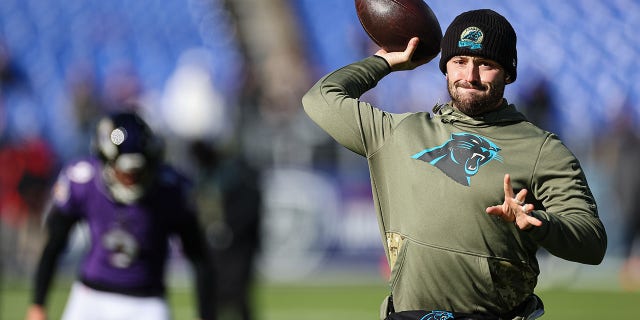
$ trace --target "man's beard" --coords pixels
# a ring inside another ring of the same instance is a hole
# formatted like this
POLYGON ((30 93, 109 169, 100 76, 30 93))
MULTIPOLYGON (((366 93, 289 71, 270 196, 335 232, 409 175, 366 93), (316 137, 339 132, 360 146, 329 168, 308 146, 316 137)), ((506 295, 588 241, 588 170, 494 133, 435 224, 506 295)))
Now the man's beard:
POLYGON ((474 84, 461 80, 457 82, 448 81, 448 90, 453 103, 453 106, 465 114, 471 116, 478 115, 495 109, 501 104, 503 97, 505 85, 504 83, 478 83, 474 84), (483 92, 462 95, 456 90, 458 87, 465 88, 475 88, 483 92))

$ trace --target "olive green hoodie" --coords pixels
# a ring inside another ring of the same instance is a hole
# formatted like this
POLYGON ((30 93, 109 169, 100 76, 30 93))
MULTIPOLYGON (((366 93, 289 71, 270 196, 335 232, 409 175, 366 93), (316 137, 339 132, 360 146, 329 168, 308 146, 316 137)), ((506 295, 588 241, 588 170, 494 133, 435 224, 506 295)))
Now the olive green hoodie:
POLYGON ((392 271, 390 284, 396 310, 441 310, 503 314, 511 310, 534 292, 539 271, 536 253, 540 246, 560 258, 587 264, 600 264, 606 251, 606 233, 597 213, 597 207, 578 160, 555 135, 540 129, 529 122, 513 106, 506 103, 497 110, 472 118, 447 105, 436 105, 432 114, 425 112, 395 114, 386 112, 358 98, 391 71, 383 58, 373 56, 333 72, 319 80, 303 98, 304 109, 313 120, 343 146, 365 157, 368 162, 374 201, 382 238, 392 271), (543 222, 543 226, 521 231, 513 224, 486 213, 487 207, 504 203, 503 177, 510 173, 515 192, 523 188, 529 190, 526 202, 535 205, 535 210, 531 214, 543 222))

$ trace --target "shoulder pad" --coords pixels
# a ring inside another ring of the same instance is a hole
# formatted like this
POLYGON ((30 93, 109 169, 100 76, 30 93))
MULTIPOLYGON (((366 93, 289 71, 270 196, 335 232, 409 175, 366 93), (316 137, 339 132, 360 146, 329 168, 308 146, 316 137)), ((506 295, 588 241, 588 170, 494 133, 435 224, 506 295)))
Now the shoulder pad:
POLYGON ((95 169, 93 165, 87 161, 80 161, 66 168, 64 175, 68 179, 72 182, 82 184, 89 182, 95 175, 95 169))

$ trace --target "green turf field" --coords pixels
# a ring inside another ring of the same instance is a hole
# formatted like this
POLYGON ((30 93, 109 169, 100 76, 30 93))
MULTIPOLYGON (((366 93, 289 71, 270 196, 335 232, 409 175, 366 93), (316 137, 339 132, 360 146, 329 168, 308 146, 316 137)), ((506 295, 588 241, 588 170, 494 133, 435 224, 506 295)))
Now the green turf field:
MULTIPOLYGON (((257 320, 318 320, 322 319, 377 320, 378 305, 387 290, 381 282, 376 284, 324 285, 319 284, 309 285, 262 284, 257 286, 255 293, 257 320)), ((542 319, 629 319, 640 319, 640 292, 607 291, 555 289, 546 289, 538 293, 546 304, 546 314, 542 319)), ((28 300, 28 292, 24 285, 11 285, 5 284, 1 294, 0 319, 5 320, 23 319, 28 300)), ((192 295, 189 288, 171 288, 170 300, 176 320, 193 319, 192 295)), ((51 295, 51 319, 57 319, 66 298, 68 286, 58 285, 51 295)))

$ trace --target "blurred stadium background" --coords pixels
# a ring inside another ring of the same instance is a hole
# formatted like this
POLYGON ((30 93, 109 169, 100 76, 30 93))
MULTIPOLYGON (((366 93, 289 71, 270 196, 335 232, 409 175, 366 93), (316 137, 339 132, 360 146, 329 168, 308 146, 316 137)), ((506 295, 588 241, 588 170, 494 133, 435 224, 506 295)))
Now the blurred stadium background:
MULTIPOLYGON (((90 126, 96 115, 129 98, 141 101, 141 113, 167 141, 169 159, 189 174, 198 174, 187 147, 196 140, 213 146, 238 150, 260 169, 266 202, 263 217, 263 244, 257 271, 260 280, 274 283, 351 282, 382 284, 387 273, 372 203, 367 169, 364 160, 335 144, 302 113, 300 99, 313 82, 331 70, 373 54, 376 49, 361 28, 351 0, 64 0, 1 0, 0 5, 0 214, 2 283, 30 278, 42 239, 41 215, 47 191, 61 164, 88 151, 90 126)), ((562 137, 584 165, 609 234, 610 245, 604 264, 596 267, 570 264, 541 253, 542 276, 539 288, 624 289, 617 275, 627 250, 622 232, 627 220, 625 205, 634 197, 615 191, 620 183, 614 174, 622 168, 630 181, 640 180, 633 155, 639 144, 623 144, 625 134, 638 141, 640 106, 640 44, 634 40, 640 25, 640 0, 527 1, 523 0, 470 2, 428 1, 444 29, 459 12, 489 6, 509 18, 518 34, 519 80, 507 87, 506 96, 535 122, 562 137)), ((435 61, 414 71, 395 74, 383 80, 367 97, 391 112, 430 110, 434 101, 447 101, 446 87, 435 61)), ((70 262, 86 239, 79 235, 70 249, 70 262)), ((172 277, 179 278, 185 271, 177 266, 172 277)), ((64 271, 73 274, 72 262, 64 271)))

